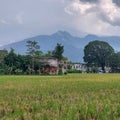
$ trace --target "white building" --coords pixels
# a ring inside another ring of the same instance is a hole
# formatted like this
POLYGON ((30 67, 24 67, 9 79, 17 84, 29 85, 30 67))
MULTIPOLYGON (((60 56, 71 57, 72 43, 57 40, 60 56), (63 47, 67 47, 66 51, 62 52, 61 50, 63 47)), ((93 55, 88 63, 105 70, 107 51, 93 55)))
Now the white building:
POLYGON ((72 69, 81 70, 82 72, 86 72, 87 71, 87 67, 86 64, 82 63, 72 63, 71 66, 72 69))

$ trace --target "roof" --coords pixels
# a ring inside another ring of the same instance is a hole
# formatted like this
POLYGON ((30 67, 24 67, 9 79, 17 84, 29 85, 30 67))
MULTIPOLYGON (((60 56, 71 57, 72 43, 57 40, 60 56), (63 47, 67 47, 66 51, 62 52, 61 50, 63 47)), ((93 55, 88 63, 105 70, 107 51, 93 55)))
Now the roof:
POLYGON ((8 51, 6 50, 0 50, 0 53, 3 53, 8 54, 8 51))
POLYGON ((54 57, 40 57, 39 59, 41 63, 45 64, 43 65, 48 65, 56 67, 58 67, 58 59, 54 57))
POLYGON ((38 59, 56 59, 58 58, 52 57, 41 57, 38 59))

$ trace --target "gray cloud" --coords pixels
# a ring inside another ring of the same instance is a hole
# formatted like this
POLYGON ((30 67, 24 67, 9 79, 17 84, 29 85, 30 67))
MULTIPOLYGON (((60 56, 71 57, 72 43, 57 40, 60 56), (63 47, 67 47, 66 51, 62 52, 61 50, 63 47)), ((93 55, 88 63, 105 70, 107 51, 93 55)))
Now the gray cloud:
POLYGON ((84 2, 95 3, 99 2, 99 0, 81 0, 79 1, 84 2))
POLYGON ((114 3, 118 6, 120 7, 120 0, 112 0, 113 2, 114 3))

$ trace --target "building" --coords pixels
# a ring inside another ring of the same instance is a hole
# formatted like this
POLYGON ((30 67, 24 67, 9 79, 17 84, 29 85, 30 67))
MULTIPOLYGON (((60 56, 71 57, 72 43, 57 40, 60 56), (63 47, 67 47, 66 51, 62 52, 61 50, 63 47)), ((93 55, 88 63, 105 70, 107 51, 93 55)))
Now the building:
POLYGON ((72 69, 79 70, 83 72, 86 72, 87 71, 87 67, 86 64, 82 63, 72 63, 70 64, 71 68, 72 69))
POLYGON ((8 54, 8 51, 6 50, 0 50, 0 54, 8 54))
POLYGON ((59 74, 60 69, 64 75, 65 72, 67 72, 67 62, 63 60, 61 61, 60 62, 57 58, 53 57, 43 57, 39 58, 40 63, 42 67, 41 72, 41 74, 59 74))

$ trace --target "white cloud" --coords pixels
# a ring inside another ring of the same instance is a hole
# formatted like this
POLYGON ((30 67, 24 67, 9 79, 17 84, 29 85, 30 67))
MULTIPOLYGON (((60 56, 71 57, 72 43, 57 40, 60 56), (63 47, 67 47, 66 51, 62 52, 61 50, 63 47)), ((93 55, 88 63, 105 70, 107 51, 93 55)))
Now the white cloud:
POLYGON ((120 21, 119 23, 120 19, 120 8, 119 7, 115 5, 116 4, 111 1, 113 0, 104 0, 106 1, 102 0, 100 4, 101 14, 101 16, 102 14, 104 19, 102 20, 105 20, 111 24, 111 25, 115 25, 120 26, 120 21))
POLYGON ((112 25, 116 25, 120 26, 120 9, 117 5, 116 7, 116 4, 111 1, 113 0, 99 0, 99 2, 94 3, 86 2, 82 2, 79 0, 75 0, 74 2, 74 0, 65 8, 65 12, 71 15, 83 15, 87 16, 88 14, 92 14, 93 16, 91 17, 94 17, 94 13, 98 18, 98 19, 103 20, 101 21, 106 22, 112 25))
POLYGON ((73 28, 79 30, 77 31, 82 31, 87 33, 103 35, 119 35, 120 33, 120 32, 116 32, 119 28, 120 30, 120 7, 116 5, 116 4, 111 1, 113 0, 97 0, 97 2, 94 2, 94 0, 85 0, 87 1, 79 0, 69 0, 68 4, 66 5, 65 9, 64 9, 67 14, 74 18, 74 24, 76 28, 73 28), (110 29, 112 30, 109 30, 110 29))
POLYGON ((86 3, 86 4, 82 2, 81 2, 78 0, 74 2, 73 2, 65 8, 65 12, 71 15, 76 15, 89 13, 87 12, 95 6, 94 4, 86 3))

